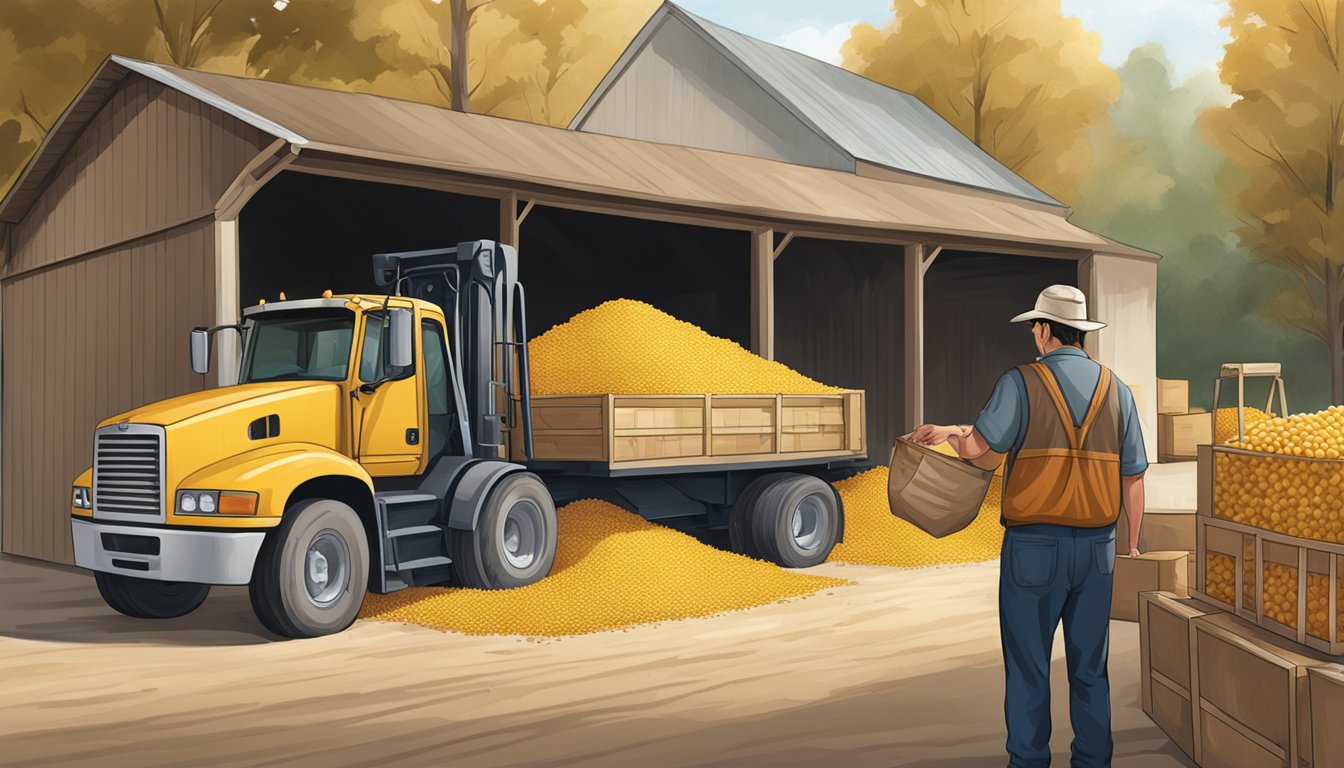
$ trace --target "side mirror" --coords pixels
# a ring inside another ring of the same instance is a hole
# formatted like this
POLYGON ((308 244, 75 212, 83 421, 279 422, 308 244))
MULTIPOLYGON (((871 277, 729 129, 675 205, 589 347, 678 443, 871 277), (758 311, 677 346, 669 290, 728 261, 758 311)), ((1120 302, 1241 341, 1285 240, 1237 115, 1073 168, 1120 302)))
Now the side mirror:
POLYGON ((411 311, 398 309, 390 312, 390 319, 388 342, 388 366, 400 368, 413 366, 413 337, 412 322, 413 316, 411 311))
POLYGON ((190 353, 192 369, 194 373, 202 375, 207 374, 209 370, 210 344, 209 331, 205 328, 195 328, 190 333, 190 353))

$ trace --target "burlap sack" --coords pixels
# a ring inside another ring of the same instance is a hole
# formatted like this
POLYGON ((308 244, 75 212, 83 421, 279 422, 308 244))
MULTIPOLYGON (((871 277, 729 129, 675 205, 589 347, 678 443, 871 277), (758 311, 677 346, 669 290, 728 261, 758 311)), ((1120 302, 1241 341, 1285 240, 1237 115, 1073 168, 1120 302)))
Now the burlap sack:
POLYGON ((994 474, 960 459, 944 455, 902 437, 897 439, 891 455, 888 490, 890 508, 894 515, 911 523, 935 538, 941 538, 964 529, 976 518, 994 474))

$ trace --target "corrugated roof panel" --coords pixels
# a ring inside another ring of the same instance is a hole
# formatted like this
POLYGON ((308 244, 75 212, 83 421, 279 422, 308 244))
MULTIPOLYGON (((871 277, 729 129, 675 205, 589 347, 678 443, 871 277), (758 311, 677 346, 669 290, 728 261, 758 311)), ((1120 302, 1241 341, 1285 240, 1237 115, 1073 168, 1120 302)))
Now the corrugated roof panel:
POLYGON ((1063 205, 994 159, 916 97, 797 52, 753 38, 701 18, 669 3, 675 12, 716 40, 767 88, 774 91, 804 119, 854 157, 905 171, 1009 194, 1049 204, 1063 205))

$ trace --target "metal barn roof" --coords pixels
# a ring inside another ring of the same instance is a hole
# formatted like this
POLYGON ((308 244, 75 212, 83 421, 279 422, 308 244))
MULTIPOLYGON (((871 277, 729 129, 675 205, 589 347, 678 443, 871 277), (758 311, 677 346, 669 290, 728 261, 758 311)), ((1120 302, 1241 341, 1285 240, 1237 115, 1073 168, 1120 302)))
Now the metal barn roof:
POLYGON ((182 92, 286 142, 297 154, 325 153, 405 166, 436 169, 468 180, 579 194, 613 202, 634 201, 686 211, 804 227, 812 225, 853 230, 856 236, 889 234, 935 242, 961 241, 1044 246, 1152 259, 1157 255, 1112 241, 1073 225, 1054 209, 976 192, 876 179, 757 158, 585 133, 376 96, 193 71, 112 56, 58 122, 32 162, 0 204, 0 222, 17 222, 25 216, 45 184, 47 173, 122 79, 135 73, 182 92))
POLYGON ((1061 203, 1026 181, 989 155, 916 97, 873 81, 842 68, 723 27, 688 12, 666 1, 647 23, 571 123, 577 129, 610 86, 667 21, 679 19, 698 32, 806 124, 850 157, 899 170, 1063 207, 1061 203))

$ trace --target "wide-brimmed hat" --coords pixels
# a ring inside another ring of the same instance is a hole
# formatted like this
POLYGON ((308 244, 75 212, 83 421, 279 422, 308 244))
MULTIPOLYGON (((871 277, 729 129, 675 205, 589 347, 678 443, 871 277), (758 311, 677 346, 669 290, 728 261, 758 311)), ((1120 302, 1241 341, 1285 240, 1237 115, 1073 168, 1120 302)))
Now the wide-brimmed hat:
POLYGON ((1086 300, 1082 291, 1075 287, 1066 285, 1051 285, 1040 293, 1033 310, 1018 315, 1011 319, 1013 323, 1038 320, 1044 320, 1069 326, 1084 332, 1090 332, 1104 328, 1107 324, 1087 318, 1086 300))

